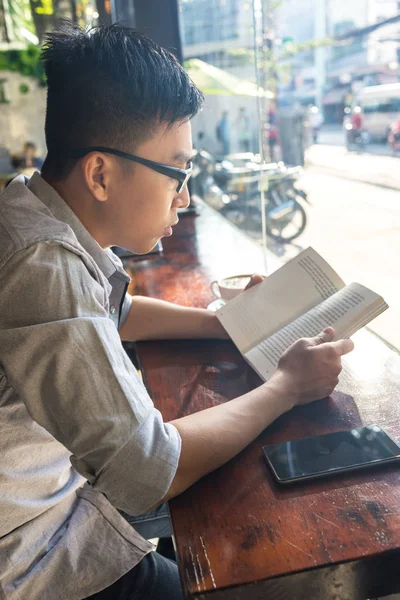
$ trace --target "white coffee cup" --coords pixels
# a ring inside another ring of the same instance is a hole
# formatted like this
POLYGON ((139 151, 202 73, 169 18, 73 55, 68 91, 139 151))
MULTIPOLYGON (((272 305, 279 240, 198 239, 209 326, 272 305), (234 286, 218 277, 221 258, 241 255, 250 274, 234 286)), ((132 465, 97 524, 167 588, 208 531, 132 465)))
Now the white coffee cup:
POLYGON ((232 276, 213 281, 211 284, 211 290, 216 297, 221 299, 227 302, 236 296, 243 291, 248 284, 250 280, 252 275, 248 274, 240 274, 232 276))

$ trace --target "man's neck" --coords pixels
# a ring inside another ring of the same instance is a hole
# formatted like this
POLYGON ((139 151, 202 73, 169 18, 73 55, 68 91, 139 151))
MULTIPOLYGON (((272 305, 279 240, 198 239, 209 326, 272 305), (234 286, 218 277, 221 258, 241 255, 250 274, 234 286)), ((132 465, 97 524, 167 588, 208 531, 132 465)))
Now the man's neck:
POLYGON ((81 222, 85 228, 102 248, 106 248, 110 246, 102 232, 101 224, 95 210, 94 201, 87 191, 82 188, 79 183, 69 178, 62 180, 53 180, 50 178, 43 177, 48 184, 52 186, 59 195, 74 213, 81 222))

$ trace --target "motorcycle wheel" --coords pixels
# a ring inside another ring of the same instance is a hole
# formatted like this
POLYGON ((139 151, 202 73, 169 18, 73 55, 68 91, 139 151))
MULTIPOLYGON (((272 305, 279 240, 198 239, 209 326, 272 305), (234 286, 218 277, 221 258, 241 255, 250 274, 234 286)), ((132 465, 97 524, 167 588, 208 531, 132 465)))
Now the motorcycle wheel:
POLYGON ((280 218, 272 219, 267 206, 266 223, 266 228, 268 236, 281 243, 288 243, 299 237, 305 229, 307 222, 307 215, 302 205, 296 199, 290 199, 293 203, 293 207, 289 214, 286 214, 280 218))

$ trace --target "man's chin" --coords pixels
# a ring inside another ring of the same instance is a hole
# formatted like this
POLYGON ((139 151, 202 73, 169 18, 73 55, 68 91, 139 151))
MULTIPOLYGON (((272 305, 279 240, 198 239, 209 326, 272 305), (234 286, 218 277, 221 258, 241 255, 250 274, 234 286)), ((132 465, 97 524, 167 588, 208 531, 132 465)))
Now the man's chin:
MULTIPOLYGON (((161 242, 161 238, 160 238, 156 240, 147 251, 142 253, 145 254, 155 251, 157 251, 158 250, 157 245, 161 242)), ((160 249, 162 250, 162 246, 160 249)))
POLYGON ((136 246, 131 248, 130 249, 131 252, 137 255, 145 255, 155 250, 160 240, 161 239, 151 240, 153 241, 149 244, 144 244, 140 247, 136 246))

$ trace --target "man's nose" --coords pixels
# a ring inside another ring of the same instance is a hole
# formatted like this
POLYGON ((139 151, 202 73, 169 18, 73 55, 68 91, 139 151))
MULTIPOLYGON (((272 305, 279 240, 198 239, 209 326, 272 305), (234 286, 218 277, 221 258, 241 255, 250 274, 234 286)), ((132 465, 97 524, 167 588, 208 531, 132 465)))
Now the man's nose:
POLYGON ((188 189, 187 184, 179 195, 178 194, 177 200, 179 203, 179 207, 182 208, 186 208, 189 206, 190 202, 190 197, 188 189))

